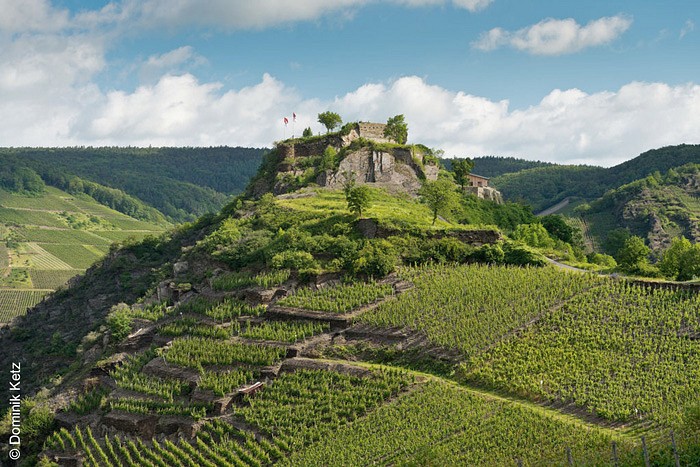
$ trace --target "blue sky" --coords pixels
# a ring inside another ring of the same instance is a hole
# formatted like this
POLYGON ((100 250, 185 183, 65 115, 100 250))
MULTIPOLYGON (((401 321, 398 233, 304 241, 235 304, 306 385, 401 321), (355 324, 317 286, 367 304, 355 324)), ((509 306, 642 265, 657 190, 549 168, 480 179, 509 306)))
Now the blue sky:
POLYGON ((130 145, 224 145, 266 146, 307 126, 321 132, 315 116, 323 110, 335 110, 346 120, 384 121, 393 114, 406 114, 411 139, 459 156, 504 155, 559 162, 613 165, 654 147, 683 143, 700 143, 700 29, 700 1, 655 1, 405 0, 255 0, 124 0, 112 2, 65 0, 0 0, 0 146, 130 145), (295 111, 299 121, 287 128, 280 122, 295 111))

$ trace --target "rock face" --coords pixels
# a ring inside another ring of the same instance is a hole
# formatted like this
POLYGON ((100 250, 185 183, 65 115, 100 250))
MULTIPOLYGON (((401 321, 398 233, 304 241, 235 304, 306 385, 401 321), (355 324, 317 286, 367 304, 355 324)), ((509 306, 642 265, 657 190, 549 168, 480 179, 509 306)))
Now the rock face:
POLYGON ((341 162, 337 170, 324 172, 317 179, 317 183, 321 186, 336 189, 342 188, 346 178, 345 174, 353 174, 357 183, 372 183, 389 189, 397 188, 414 193, 421 187, 420 179, 424 178, 433 180, 437 179, 437 167, 428 173, 413 160, 410 150, 401 148, 394 149, 389 152, 372 150, 368 148, 363 148, 347 155, 341 162))
POLYGON ((503 203, 502 195, 499 191, 493 188, 489 187, 465 187, 465 192, 473 194, 478 197, 487 200, 495 202, 499 204, 503 203))

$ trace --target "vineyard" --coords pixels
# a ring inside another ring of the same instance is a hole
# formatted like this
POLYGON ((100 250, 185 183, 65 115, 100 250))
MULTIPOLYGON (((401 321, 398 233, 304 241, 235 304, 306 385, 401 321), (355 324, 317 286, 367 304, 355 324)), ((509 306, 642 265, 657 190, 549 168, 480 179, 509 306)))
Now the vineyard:
POLYGON ((396 367, 315 357, 339 335, 323 317, 274 321, 264 305, 252 305, 235 295, 238 288, 266 284, 273 288, 291 276, 229 274, 218 294, 201 294, 170 307, 166 302, 123 307, 128 317, 149 320, 158 344, 124 359, 108 371, 116 390, 100 388, 85 393, 71 404, 71 410, 86 417, 73 430, 59 429, 44 442, 47 455, 80 455, 88 465, 205 466, 254 465, 567 465, 642 465, 646 455, 654 465, 668 465, 676 454, 685 466, 697 457, 681 411, 700 391, 700 352, 697 339, 700 329, 700 297, 686 292, 648 289, 592 274, 566 273, 554 268, 524 268, 475 265, 433 265, 401 269, 399 275, 415 286, 395 296, 393 285, 382 283, 353 283, 313 289, 301 287, 272 304, 335 313, 356 312, 359 326, 420 331, 434 345, 459 351, 460 359, 444 372, 453 381, 396 367), (588 422, 555 409, 567 404, 606 420, 631 423, 617 428, 588 422), (133 420, 124 433, 99 431, 95 416, 116 420, 133 420), (155 436, 133 436, 143 423, 154 423, 155 436), (170 423, 190 427, 173 435, 166 434, 170 423), (679 428, 671 448, 666 427, 679 428), (638 433, 648 434, 643 446, 638 433))
POLYGON ((341 285, 314 290, 306 288, 298 290, 292 295, 278 301, 278 305, 312 310, 336 313, 345 313, 361 306, 368 304, 392 294, 394 289, 390 284, 370 283, 359 282, 345 285, 341 285))
POLYGON ((42 247, 51 254, 68 264, 74 269, 87 269, 100 257, 82 245, 74 244, 43 244, 42 247))
POLYGON ((0 322, 8 322, 14 317, 25 313, 27 309, 32 307, 41 301, 44 296, 48 292, 35 290, 16 290, 0 289, 0 322))
POLYGON ((425 333, 431 342, 446 347, 459 349, 466 355, 477 353, 499 339, 575 295, 603 283, 602 279, 593 275, 563 273, 554 268, 533 268, 499 267, 482 265, 438 266, 404 269, 401 274, 415 284, 414 288, 398 296, 396 300, 388 301, 358 318, 361 322, 384 327, 407 327, 425 333))
POLYGON ((640 451, 635 449, 630 440, 613 435, 607 431, 593 429, 575 421, 557 418, 544 413, 473 393, 453 385, 428 382, 420 388, 399 397, 395 402, 383 406, 353 424, 340 427, 330 436, 322 438, 308 447, 294 452, 284 464, 295 466, 322 465, 491 465, 516 465, 516 459, 527 465, 563 465, 566 458, 566 448, 570 449, 577 465, 604 465, 612 462, 611 443, 616 440, 621 465, 633 465, 642 461, 640 451))
POLYGON ((610 280, 603 286, 577 296, 556 312, 549 313, 518 337, 504 340, 489 351, 473 358, 465 365, 466 379, 532 398, 541 398, 573 403, 605 418, 613 420, 649 419, 669 423, 679 422, 681 408, 696 400, 700 390, 700 296, 685 292, 649 289, 610 280))
POLYGON ((290 270, 278 270, 280 271, 263 272, 253 276, 239 272, 228 273, 217 277, 213 280, 213 288, 217 291, 231 291, 250 286, 258 286, 264 288, 269 288, 280 285, 290 278, 290 270))
POLYGON ((47 270, 37 269, 30 270, 30 275, 34 288, 41 289, 56 289, 67 283, 72 278, 82 272, 81 270, 61 270, 51 269, 47 270))

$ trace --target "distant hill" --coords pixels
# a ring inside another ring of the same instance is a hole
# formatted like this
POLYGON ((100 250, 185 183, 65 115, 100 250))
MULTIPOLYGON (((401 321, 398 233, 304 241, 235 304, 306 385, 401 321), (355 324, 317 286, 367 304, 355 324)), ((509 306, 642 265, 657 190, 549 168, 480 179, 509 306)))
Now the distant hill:
POLYGON ((683 236, 694 242, 700 241, 700 178, 700 164, 689 164, 673 169, 662 175, 658 173, 632 182, 610 191, 600 198, 590 204, 590 209, 585 209, 582 216, 590 228, 590 232, 602 246, 607 234, 612 228, 626 228, 633 234, 645 238, 654 252, 659 252, 667 248, 674 237, 683 236))
MULTIPOLYGON (((590 166, 557 165, 536 167, 513 173, 509 173, 493 178, 491 184, 501 191, 506 199, 522 201, 530 204, 534 211, 542 210, 568 197, 582 198, 590 201, 602 196, 605 192, 657 172, 664 172, 674 167, 678 167, 688 163, 700 163, 700 145, 678 145, 648 151, 631 160, 610 168, 590 166)), ((475 166, 474 172, 478 173, 475 166)))
MULTIPOLYGON (((511 157, 486 156, 476 157, 472 159, 475 165, 473 171, 476 174, 491 178, 510 173, 514 173, 533 168, 552 166, 556 164, 545 162, 528 160, 511 157)), ((453 159, 440 159, 447 170, 451 170, 453 159)))
MULTIPOLYGON (((149 235, 159 235, 170 226, 161 215, 157 222, 147 222, 133 218, 102 205, 84 193, 71 194, 49 186, 42 186, 34 178, 33 191, 14 192, 0 188, 0 323, 7 322, 38 302, 48 293, 59 288, 75 276, 82 273, 94 263, 104 257, 113 242, 121 242, 130 238, 139 240, 149 235)), ((21 176, 16 173, 12 183, 26 184, 21 176)), ((7 182, 8 171, 4 171, 0 186, 7 182)), ((25 177, 32 177, 30 171, 24 173, 25 177)))
POLYGON ((174 222, 191 221, 206 213, 219 211, 231 195, 241 193, 252 176, 256 173, 265 149, 220 147, 202 148, 87 148, 0 148, 0 159, 18 161, 34 170, 48 183, 70 191, 70 180, 74 177, 118 189, 157 209, 174 222))

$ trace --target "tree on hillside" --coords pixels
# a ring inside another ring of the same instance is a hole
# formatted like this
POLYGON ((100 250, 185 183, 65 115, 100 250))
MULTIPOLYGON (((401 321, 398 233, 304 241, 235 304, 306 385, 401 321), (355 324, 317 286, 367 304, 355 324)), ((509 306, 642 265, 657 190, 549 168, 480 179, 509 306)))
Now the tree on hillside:
POLYGON ((309 137, 313 136, 313 133, 310 127, 308 127, 303 130, 302 137, 306 138, 309 137))
POLYGON ((325 126, 327 130, 327 134, 335 128, 342 124, 342 120, 339 114, 327 111, 322 113, 318 114, 318 122, 325 126))
POLYGON ((358 186, 354 186, 346 191, 346 200, 348 205, 348 209, 353 213, 359 215, 357 216, 362 217, 362 212, 370 207, 371 203, 371 190, 365 185, 360 185, 358 186))
POLYGON ((664 275, 672 279, 683 281, 692 279, 693 277, 700 276, 700 244, 693 244, 683 236, 672 240, 671 245, 664 253, 659 265, 660 269, 664 275))
POLYGON ((432 224, 434 225, 439 214, 448 212, 456 205, 458 197, 454 189, 454 185, 450 180, 444 179, 439 179, 435 181, 426 181, 421 188, 419 192, 421 198, 429 207, 433 214, 432 224))
POLYGON ((404 115, 400 114, 395 116, 388 119, 386 125, 384 132, 385 137, 393 139, 396 143, 401 144, 406 144, 407 141, 408 129, 407 125, 404 120, 404 115))
POLYGON ((625 241, 624 246, 618 251, 618 262, 623 269, 629 271, 637 269, 639 265, 648 263, 648 256, 651 252, 650 248, 646 246, 643 239, 637 236, 631 236, 625 241))
POLYGON ((457 182, 461 187, 463 191, 465 187, 469 180, 468 176, 471 172, 474 166, 474 162, 469 158, 462 159, 455 159, 452 163, 452 170, 454 174, 456 183, 457 182))
POLYGON ((573 226, 567 223, 563 215, 551 214, 540 218, 540 221, 551 236, 574 246, 583 247, 583 234, 580 229, 573 226))

